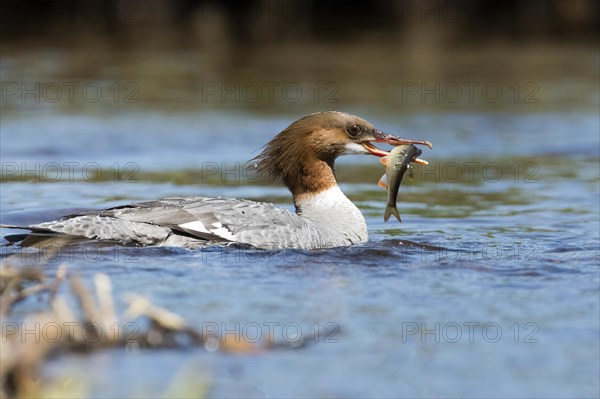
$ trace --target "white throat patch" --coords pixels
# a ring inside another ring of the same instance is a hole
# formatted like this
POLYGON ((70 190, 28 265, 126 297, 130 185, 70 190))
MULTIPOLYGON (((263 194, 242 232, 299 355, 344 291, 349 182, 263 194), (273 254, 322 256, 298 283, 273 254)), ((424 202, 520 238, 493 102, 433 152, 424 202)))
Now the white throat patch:
POLYGON ((352 154, 371 154, 365 148, 365 147, 360 144, 352 142, 345 144, 343 154, 347 155, 352 154))

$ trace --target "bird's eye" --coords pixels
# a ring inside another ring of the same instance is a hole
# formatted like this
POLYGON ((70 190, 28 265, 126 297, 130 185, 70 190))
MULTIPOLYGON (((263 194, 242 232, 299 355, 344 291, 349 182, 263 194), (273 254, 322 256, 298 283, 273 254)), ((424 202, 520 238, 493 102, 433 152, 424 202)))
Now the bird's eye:
POLYGON ((356 125, 353 125, 348 128, 347 129, 348 134, 353 137, 356 137, 361 131, 360 127, 356 125))

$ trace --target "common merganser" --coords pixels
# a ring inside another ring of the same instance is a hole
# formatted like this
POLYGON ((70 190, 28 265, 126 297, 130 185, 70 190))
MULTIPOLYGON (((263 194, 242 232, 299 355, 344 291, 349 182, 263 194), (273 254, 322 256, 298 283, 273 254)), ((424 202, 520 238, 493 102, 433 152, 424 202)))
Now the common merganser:
POLYGON ((411 144, 425 145, 431 148, 431 143, 422 140, 404 139, 381 132, 364 119, 343 112, 329 111, 308 115, 294 122, 268 143, 254 160, 259 171, 282 181, 292 193, 296 212, 291 212, 272 204, 232 198, 180 197, 131 204, 66 216, 58 220, 25 226, 2 225, 2 227, 27 229, 33 232, 21 238, 42 236, 104 240, 125 244, 195 248, 214 243, 224 244, 237 243, 265 249, 291 248, 308 249, 347 246, 366 242, 368 238, 366 222, 360 211, 343 193, 338 186, 334 173, 334 162, 338 156, 348 154, 366 154, 382 157, 390 154, 374 146, 371 142, 380 142, 394 145, 411 144))

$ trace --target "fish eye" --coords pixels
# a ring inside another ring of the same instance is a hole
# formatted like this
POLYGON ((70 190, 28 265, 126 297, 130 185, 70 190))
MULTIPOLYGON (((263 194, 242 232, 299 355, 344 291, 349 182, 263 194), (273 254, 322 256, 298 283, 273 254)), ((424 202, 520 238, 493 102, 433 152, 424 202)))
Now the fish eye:
POLYGON ((357 125, 351 125, 351 126, 347 128, 347 131, 350 136, 355 137, 359 134, 360 134, 361 130, 359 126, 357 125))

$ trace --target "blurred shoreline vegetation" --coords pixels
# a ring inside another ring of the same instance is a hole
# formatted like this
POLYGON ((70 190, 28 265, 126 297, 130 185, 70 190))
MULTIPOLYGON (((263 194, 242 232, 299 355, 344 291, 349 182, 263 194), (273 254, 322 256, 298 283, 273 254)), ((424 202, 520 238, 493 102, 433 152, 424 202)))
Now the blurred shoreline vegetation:
POLYGON ((79 44, 91 36, 96 43, 101 36, 116 46, 126 47, 138 38, 135 46, 143 45, 152 47, 173 41, 202 41, 206 44, 222 43, 226 40, 245 46, 253 43, 262 45, 276 42, 313 41, 354 41, 360 37, 377 36, 379 40, 387 38, 425 39, 414 32, 432 31, 428 36, 433 37, 438 30, 446 32, 440 39, 447 42, 462 40, 486 42, 489 38, 500 37, 514 42, 548 40, 556 40, 564 42, 581 41, 597 44, 597 32, 600 22, 598 2, 591 0, 541 0, 525 2, 516 0, 509 1, 489 0, 466 1, 446 0, 378 0, 363 2, 300 0, 175 0, 83 0, 74 2, 46 1, 35 2, 5 1, 0 7, 5 19, 1 32, 4 42, 32 40, 43 45, 56 45, 58 38, 65 45, 79 44), (148 41, 148 35, 152 35, 160 41, 148 41))
POLYGON ((207 109, 245 109, 262 112, 300 110, 304 112, 360 106, 401 111, 436 110, 504 109, 529 112, 569 108, 598 108, 598 58, 599 2, 586 0, 508 1, 401 0, 354 3, 280 0, 242 1, 91 0, 74 2, 3 2, 0 8, 3 14, 0 73, 3 84, 3 113, 48 110, 66 112, 98 112, 120 110, 156 109, 170 111, 191 111, 207 109), (31 94, 20 97, 21 90, 41 93, 41 101, 31 94))

